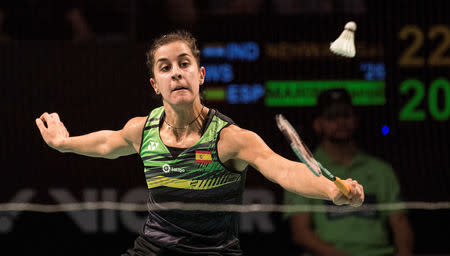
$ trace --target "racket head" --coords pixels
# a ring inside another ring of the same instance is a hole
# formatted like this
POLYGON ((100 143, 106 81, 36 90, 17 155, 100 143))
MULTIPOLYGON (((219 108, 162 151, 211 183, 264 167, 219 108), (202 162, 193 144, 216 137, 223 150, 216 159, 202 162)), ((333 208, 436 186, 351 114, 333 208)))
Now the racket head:
POLYGON ((277 125, 279 129, 283 134, 289 143, 292 149, 300 160, 306 165, 311 172, 317 176, 321 176, 322 174, 321 165, 314 158, 312 154, 308 148, 301 139, 297 132, 289 122, 283 115, 277 114, 275 117, 277 125))

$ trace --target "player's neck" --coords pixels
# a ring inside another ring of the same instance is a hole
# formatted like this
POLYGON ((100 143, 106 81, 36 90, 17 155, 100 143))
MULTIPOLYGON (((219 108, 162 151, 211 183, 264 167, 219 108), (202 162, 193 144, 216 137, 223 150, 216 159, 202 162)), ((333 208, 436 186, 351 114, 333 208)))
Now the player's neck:
POLYGON ((173 106, 169 104, 164 104, 165 114, 165 122, 170 128, 178 130, 185 130, 196 124, 199 120, 203 119, 204 114, 206 109, 200 102, 193 102, 195 103, 178 106, 173 106))
POLYGON ((345 166, 350 166, 356 154, 357 148, 353 140, 345 142, 346 143, 335 143, 328 140, 323 140, 322 145, 323 149, 327 155, 338 163, 345 166))
POLYGON ((162 125, 161 132, 168 134, 172 134, 174 140, 178 143, 183 143, 186 138, 192 134, 200 134, 201 132, 203 122, 206 117, 207 108, 203 106, 199 101, 197 104, 178 106, 172 106, 168 104, 164 104, 165 112, 165 117, 162 125))

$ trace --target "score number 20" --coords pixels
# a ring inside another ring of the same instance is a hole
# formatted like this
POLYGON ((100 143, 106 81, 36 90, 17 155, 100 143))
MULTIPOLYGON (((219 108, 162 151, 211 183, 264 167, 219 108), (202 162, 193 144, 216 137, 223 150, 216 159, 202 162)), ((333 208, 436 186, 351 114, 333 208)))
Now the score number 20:
MULTIPOLYGON (((428 109, 430 114, 434 120, 443 121, 448 120, 450 113, 450 83, 444 78, 433 80, 428 90, 427 97, 428 109), (443 90, 443 97, 442 104, 439 104, 439 91, 443 90)), ((409 79, 402 82, 400 86, 400 93, 405 94, 412 90, 413 91, 413 95, 405 105, 404 105, 399 114, 399 119, 402 121, 421 121, 425 120, 426 115, 424 110, 420 106, 425 96, 425 86, 421 81, 414 79, 409 79)))

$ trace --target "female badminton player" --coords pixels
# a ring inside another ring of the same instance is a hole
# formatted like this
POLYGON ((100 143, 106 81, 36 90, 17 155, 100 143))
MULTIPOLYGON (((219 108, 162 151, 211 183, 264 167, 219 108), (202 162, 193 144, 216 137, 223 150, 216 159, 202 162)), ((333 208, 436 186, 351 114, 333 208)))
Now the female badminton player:
POLYGON ((153 207, 133 247, 122 255, 242 255, 238 238, 238 214, 229 212, 191 211, 177 210, 173 211, 154 210, 160 203, 171 202, 218 204, 241 204, 247 166, 251 165, 270 180, 277 183, 286 189, 307 197, 333 201, 336 204, 361 205, 364 199, 363 187, 352 179, 344 180, 350 188, 348 197, 344 196, 331 181, 323 177, 317 177, 302 163, 288 160, 273 152, 257 134, 239 127, 229 118, 217 111, 202 105, 199 90, 203 85, 205 76, 205 68, 200 65, 199 57, 200 53, 196 45, 196 40, 190 33, 181 31, 168 34, 156 39, 147 53, 147 63, 150 73, 150 83, 156 94, 162 97, 162 106, 152 110, 147 117, 136 117, 129 120, 122 129, 117 131, 103 130, 80 136, 70 136, 57 113, 44 113, 35 121, 45 142, 51 147, 61 152, 70 152, 87 156, 113 159, 124 155, 139 154, 143 162, 146 180, 149 191, 148 203, 153 207))

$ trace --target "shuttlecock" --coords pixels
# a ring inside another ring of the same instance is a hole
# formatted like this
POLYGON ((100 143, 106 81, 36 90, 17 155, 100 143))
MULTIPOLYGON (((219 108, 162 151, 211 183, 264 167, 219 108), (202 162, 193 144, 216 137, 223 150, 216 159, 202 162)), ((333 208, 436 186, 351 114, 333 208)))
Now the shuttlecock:
POLYGON ((345 25, 345 26, 344 30, 336 40, 330 44, 330 48, 331 52, 335 53, 335 54, 351 58, 355 56, 356 50, 355 52, 354 36, 354 32, 355 32, 357 27, 355 22, 351 21, 345 25))

